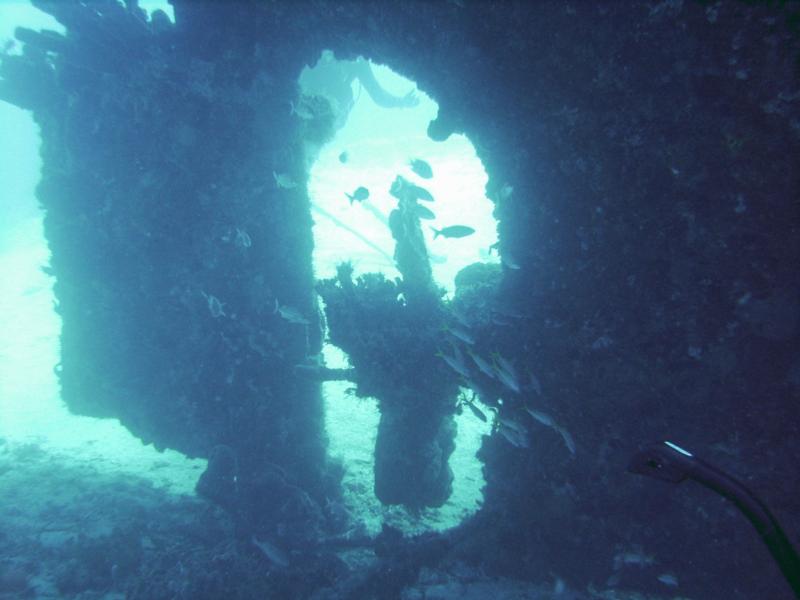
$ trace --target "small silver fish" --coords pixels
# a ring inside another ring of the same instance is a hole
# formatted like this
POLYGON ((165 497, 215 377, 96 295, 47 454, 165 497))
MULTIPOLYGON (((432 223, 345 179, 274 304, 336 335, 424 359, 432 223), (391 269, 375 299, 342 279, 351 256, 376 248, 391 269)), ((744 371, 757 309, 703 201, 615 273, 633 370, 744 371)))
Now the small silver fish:
POLYGON ((308 104, 305 101, 301 100, 296 104, 290 101, 291 110, 289 115, 297 115, 300 119, 305 120, 312 120, 315 116, 308 104))
POLYGON ((510 389, 516 393, 520 393, 520 388, 515 371, 510 363, 497 353, 494 353, 493 356, 495 361, 494 370, 498 380, 510 389))
POLYGON ((434 213, 426 207, 422 205, 415 203, 411 208, 412 212, 420 219, 432 220, 436 218, 434 213))
POLYGON ((443 359, 447 365, 451 367, 455 372, 464 377, 469 378, 470 375, 469 370, 463 361, 463 357, 459 356, 457 357, 448 355, 440 351, 436 355, 443 359))
POLYGON ((497 352, 492 355, 496 362, 499 367, 504 370, 515 378, 516 378, 516 372, 513 366, 510 362, 497 352))
POLYGON ((496 369, 495 372, 497 379, 507 387, 516 393, 520 393, 520 389, 519 385, 514 377, 507 372, 501 369, 496 369))
POLYGON ((360 186, 351 194, 345 193, 351 205, 354 200, 360 202, 365 200, 369 198, 369 191, 366 187, 360 186))
POLYGON ((237 247, 244 249, 248 248, 252 246, 252 241, 249 235, 246 231, 242 229, 236 228, 236 234, 234 242, 237 247))
POLYGON ((293 307, 280 305, 277 299, 275 301, 275 308, 274 312, 279 314, 282 318, 291 323, 302 325, 309 325, 310 321, 302 315, 299 310, 293 307))
POLYGON ((506 439, 510 443, 514 446, 520 448, 528 448, 529 444, 526 430, 513 421, 508 419, 500 418, 497 425, 496 431, 506 439))
POLYGON ((527 435, 528 429, 523 425, 514 419, 506 417, 498 417, 499 424, 516 431, 527 435))
POLYGON ((412 159, 409 163, 412 171, 419 176, 426 179, 429 179, 433 177, 433 172, 430 164, 423 160, 419 159, 412 159))
POLYGON ((528 448, 529 444, 526 438, 517 432, 504 427, 505 426, 500 426, 497 431, 501 436, 514 446, 520 448, 528 448))
POLYGON ((201 292, 204 297, 206 298, 209 310, 213 318, 218 318, 221 316, 227 316, 224 310, 224 305, 219 299, 212 295, 206 294, 205 292, 201 292))
POLYGON ((504 265, 508 268, 512 270, 518 270, 521 268, 514 258, 508 252, 504 252, 501 256, 501 260, 504 265))
POLYGON ((492 324, 497 325, 501 327, 508 327, 512 324, 509 319, 499 315, 492 315, 491 320, 492 324))
POLYGON ((520 312, 511 308, 505 307, 501 305, 496 305, 491 308, 493 314, 500 315, 509 319, 527 319, 531 318, 530 315, 527 315, 520 312))
POLYGON ((341 163, 344 164, 348 162, 349 158, 349 153, 346 151, 344 151, 340 153, 338 158, 341 163))
POLYGON ((565 428, 558 426, 555 430, 560 434, 565 445, 569 451, 573 456, 576 455, 576 445, 572 436, 565 428))
POLYGON ((289 566, 289 557, 284 551, 267 541, 258 539, 254 536, 252 536, 251 541, 263 554, 267 558, 276 565, 284 568, 289 566))
POLYGON ((676 576, 670 573, 664 573, 657 577, 658 581, 668 586, 673 587, 677 587, 679 584, 678 580, 676 576))
POLYGON ((461 325, 468 328, 470 325, 469 321, 466 316, 461 309, 451 305, 450 309, 451 313, 461 325))
POLYGON ((435 200, 429 191, 412 183, 400 175, 398 175, 392 184, 390 190, 390 194, 396 198, 411 202, 416 200, 433 201, 435 200))
POLYGON ((478 355, 472 352, 469 352, 469 355, 480 371, 490 378, 495 378, 495 373, 490 364, 484 359, 478 355))
POLYGON ((576 445, 572 436, 565 428, 558 425, 550 415, 526 406, 524 409, 529 415, 544 426, 551 428, 559 434, 569 452, 574 456, 576 453, 576 445))
POLYGON ((292 189, 297 187, 297 184, 291 176, 285 173, 278 173, 273 170, 273 176, 275 180, 276 184, 278 188, 287 189, 292 189))
POLYGON ((445 331, 452 335, 454 337, 469 345, 474 345, 475 341, 469 332, 462 328, 457 326, 449 326, 445 325, 444 327, 445 331))
POLYGON ((414 200, 421 200, 430 202, 434 202, 434 198, 430 192, 426 189, 416 185, 410 184, 408 188, 409 193, 412 195, 414 200))
POLYGON ((655 560, 653 557, 638 551, 630 551, 626 552, 621 552, 615 555, 613 559, 613 565, 615 570, 619 570, 626 566, 636 566, 642 568, 655 564, 655 560))
POLYGON ((434 239, 436 239, 440 236, 447 238, 460 238, 468 236, 475 233, 475 229, 468 226, 460 225, 455 225, 437 229, 431 226, 431 229, 434 233, 434 239))
POLYGON ((554 420, 550 416, 545 413, 533 409, 529 407, 525 407, 524 409, 530 416, 543 425, 547 427, 554 428, 558 427, 554 420))

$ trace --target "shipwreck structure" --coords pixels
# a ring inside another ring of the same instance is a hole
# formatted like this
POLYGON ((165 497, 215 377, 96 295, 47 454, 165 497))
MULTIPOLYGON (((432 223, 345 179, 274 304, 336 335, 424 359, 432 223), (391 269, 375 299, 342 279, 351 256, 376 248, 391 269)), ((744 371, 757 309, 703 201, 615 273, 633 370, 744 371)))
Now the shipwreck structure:
POLYGON ((322 347, 316 291, 327 300, 332 339, 350 351, 360 391, 383 399, 376 463, 377 496, 387 503, 436 506, 449 495, 453 399, 459 381, 440 360, 418 377, 429 393, 401 385, 416 365, 387 360, 405 348, 414 356, 435 356, 447 308, 428 283, 413 247, 413 223, 397 225, 397 255, 405 282, 341 277, 318 286, 311 271, 312 234, 304 147, 325 142, 330 124, 297 120, 291 113, 300 71, 327 49, 348 60, 363 55, 412 79, 441 106, 428 134, 435 140, 466 132, 490 174, 487 193, 496 203, 501 252, 513 256, 517 266, 467 287, 460 301, 475 321, 478 339, 536 377, 528 397, 496 406, 500 417, 518 420, 522 406, 534 406, 571 434, 571 450, 554 429, 528 419, 526 448, 492 434, 481 449, 487 482, 484 507, 472 520, 419 550, 389 588, 413 583, 420 568, 455 560, 481 565, 487 572, 534 580, 557 573, 575 587, 608 580, 610 574, 643 588, 660 585, 651 570, 614 570, 628 550, 637 547, 681 574, 682 591, 700 597, 745 598, 755 588, 766 597, 780 597, 782 581, 745 522, 714 505, 701 514, 693 507, 707 498, 691 489, 665 500, 662 490, 625 473, 626 460, 642 444, 668 436, 718 459, 733 472, 761 488, 790 532, 800 531, 796 465, 800 459, 799 286, 800 107, 796 13, 747 3, 642 2, 201 2, 174 0, 175 23, 158 12, 150 20, 134 1, 32 1, 64 25, 66 34, 18 29, 22 54, 2 56, 0 98, 32 112, 41 129, 43 168, 39 191, 63 331, 60 376, 64 400, 76 414, 116 418, 144 441, 211 459, 199 490, 235 515, 241 531, 258 536, 289 530, 283 545, 299 552, 313 546, 329 528, 325 505, 337 497, 341 468, 327 457, 319 379, 295 368, 322 347), (346 328, 353 302, 364 302, 361 324, 346 328), (503 319, 486 317, 502 303, 503 319))

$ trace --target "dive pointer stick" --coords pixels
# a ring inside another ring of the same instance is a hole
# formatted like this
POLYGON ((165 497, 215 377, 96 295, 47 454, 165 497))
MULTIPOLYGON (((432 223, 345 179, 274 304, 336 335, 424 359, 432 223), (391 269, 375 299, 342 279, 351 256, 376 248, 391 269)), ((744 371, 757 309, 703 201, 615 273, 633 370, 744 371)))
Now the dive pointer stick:
POLYGON ((628 467, 630 472, 646 475, 672 483, 679 483, 687 479, 691 479, 716 492, 734 503, 753 525, 766 544, 769 550, 798 599, 800 599, 800 558, 775 518, 764 503, 737 480, 711 465, 694 456, 689 452, 668 441, 646 447, 634 455, 628 467))

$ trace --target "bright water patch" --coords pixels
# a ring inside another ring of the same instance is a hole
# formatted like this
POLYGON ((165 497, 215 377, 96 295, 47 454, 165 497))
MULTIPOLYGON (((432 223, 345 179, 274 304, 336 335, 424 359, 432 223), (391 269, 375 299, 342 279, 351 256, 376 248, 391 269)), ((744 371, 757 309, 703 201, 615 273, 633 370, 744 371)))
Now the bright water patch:
MULTIPOLYGON (((28 0, 7 0, 0 3, 0 42, 4 45, 14 39, 14 29, 18 27, 26 27, 32 29, 47 29, 64 34, 64 27, 48 14, 32 6, 28 0)), ((10 49, 12 54, 21 52, 18 44, 12 44, 16 47, 10 49)))
MULTIPOLYGON (((489 248, 497 242, 496 222, 492 215, 494 204, 484 196, 487 175, 468 138, 456 134, 444 142, 435 142, 426 135, 428 123, 437 116, 438 106, 426 95, 418 91, 419 103, 415 108, 384 108, 376 105, 356 81, 352 86, 355 102, 346 123, 331 142, 322 148, 310 170, 309 188, 314 222, 314 269, 319 279, 335 277, 338 263, 351 261, 355 277, 368 272, 380 272, 390 279, 400 276, 393 262, 394 242, 386 220, 398 201, 388 192, 398 174, 432 193, 435 202, 419 202, 435 213, 435 220, 421 221, 436 283, 453 297, 455 276, 463 267, 476 262, 499 262, 489 248), (430 226, 438 228, 463 224, 475 229, 475 233, 463 239, 435 238, 430 226), (412 172, 409 160, 422 158, 432 166, 433 177, 427 180, 412 172), (370 190, 367 202, 349 201, 346 196, 362 186, 370 190)), ((383 507, 374 495, 374 448, 379 416, 376 399, 358 399, 347 391, 353 384, 331 381, 323 386, 326 403, 326 424, 332 456, 342 456, 347 468, 343 489, 350 509, 374 532, 384 520, 409 532, 453 527, 480 507, 484 482, 480 462, 475 455, 490 426, 474 417, 469 411, 457 417, 456 449, 449 462, 455 476, 452 496, 442 508, 425 510, 419 518, 412 518, 404 509, 383 507)), ((401 98, 415 85, 384 66, 371 65, 374 73, 384 90, 401 98)), ((328 343, 324 350, 327 367, 348 367, 346 355, 328 343)))
MULTIPOLYGON (((115 419, 98 419, 70 414, 62 400, 54 367, 60 360, 59 340, 61 321, 53 309, 52 279, 40 269, 49 262, 49 252, 42 234, 41 218, 33 218, 20 224, 12 231, 6 231, 10 248, 0 254, 0 340, 0 438, 12 447, 33 445, 43 452, 66 456, 77 465, 90 464, 99 471, 125 473, 152 481, 156 485, 174 493, 192 494, 195 481, 205 467, 205 461, 188 459, 174 451, 157 452, 152 446, 145 446, 115 419)), ((25 464, 16 464, 16 468, 25 468, 25 464)))
POLYGON ((167 14, 173 23, 175 20, 173 7, 165 0, 139 0, 139 7, 147 11, 149 16, 152 17, 152 13, 157 10, 160 10, 167 14))
MULTIPOLYGON (((434 142, 426 134, 428 123, 438 114, 438 107, 426 94, 419 92, 419 105, 412 109, 378 107, 354 82, 356 101, 345 126, 321 152, 310 172, 309 191, 312 202, 378 246, 379 251, 317 212, 314 216, 315 266, 317 277, 326 278, 335 276, 335 265, 346 260, 354 261, 355 275, 379 271, 392 278, 399 275, 393 263, 394 242, 385 220, 398 201, 388 193, 396 176, 400 175, 431 192, 435 199, 433 203, 419 202, 434 212, 436 219, 421 222, 436 282, 453 295, 455 275, 466 266, 475 262, 500 262, 496 254, 490 253, 490 247, 497 242, 496 222, 492 214, 495 205, 484 195, 488 176, 471 143, 464 135, 454 135, 444 142, 434 142), (474 234, 460 239, 434 238, 431 227, 441 228, 452 225, 466 225, 476 229, 474 234), (431 165, 434 175, 430 180, 414 175, 408 162, 415 158, 423 159, 431 165), (346 196, 362 185, 371 192, 367 203, 349 202, 346 196), (342 163, 339 158, 344 151, 348 162, 342 163)), ((414 84, 395 74, 387 67, 372 66, 376 77, 387 90, 403 96, 414 84)))
MULTIPOLYGON (((30 113, 0 101, 0 182, 0 286, 0 445, 8 457, 41 452, 80 467, 90 465, 99 472, 138 476, 174 493, 193 493, 194 484, 206 461, 188 459, 174 451, 158 452, 151 446, 145 446, 116 420, 81 417, 70 414, 60 396, 58 381, 53 369, 60 360, 59 340, 61 321, 53 309, 52 279, 40 269, 49 263, 49 251, 43 235, 42 217, 33 192, 40 176, 39 134, 30 113)), ((0 43, 12 43, 11 53, 20 50, 12 40, 15 27, 42 28, 63 32, 63 27, 50 16, 31 6, 29 2, 0 2, 0 43)), ((19 473, 34 465, 17 461, 12 467, 19 473)), ((35 502, 31 491, 26 496, 26 501, 35 502)))

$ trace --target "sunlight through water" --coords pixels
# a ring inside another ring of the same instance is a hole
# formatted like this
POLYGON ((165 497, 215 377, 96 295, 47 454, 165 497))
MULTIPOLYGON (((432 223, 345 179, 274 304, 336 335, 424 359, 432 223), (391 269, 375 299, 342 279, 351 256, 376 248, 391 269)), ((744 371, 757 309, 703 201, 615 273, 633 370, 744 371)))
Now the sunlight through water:
MULTIPOLYGON (((439 106, 424 93, 415 91, 420 103, 412 108, 385 108, 377 105, 356 79, 351 86, 355 101, 345 124, 319 154, 310 171, 309 190, 314 221, 314 268, 317 279, 335 277, 337 263, 351 261, 355 277, 368 272, 380 272, 390 279, 401 276, 393 262, 394 242, 386 220, 398 201, 388 192, 398 174, 431 192, 436 201, 426 204, 436 218, 422 223, 435 281, 452 299, 457 271, 475 262, 500 262, 490 248, 497 241, 496 222, 492 215, 493 203, 485 197, 486 173, 469 140, 464 135, 454 135, 444 142, 435 142, 427 136, 427 124, 436 117, 439 106), (452 225, 466 225, 476 230, 474 234, 460 239, 434 238, 433 229, 452 225), (411 159, 423 159, 433 168, 433 178, 422 178, 411 169, 411 159), (369 191, 368 200, 350 202, 348 196, 361 186, 369 191)), ((367 527, 377 532, 383 519, 409 532, 453 527, 480 506, 484 482, 480 462, 475 455, 489 426, 466 413, 457 417, 458 435, 450 464, 455 476, 452 496, 442 508, 424 510, 420 519, 412 519, 403 509, 382 507, 374 495, 373 453, 379 415, 376 399, 360 399, 346 393, 349 382, 326 382, 324 386, 330 452, 343 458, 348 469, 343 486, 351 509, 367 522, 367 527)), ((414 83, 394 73, 387 66, 370 65, 381 87, 396 97, 403 97, 416 87, 414 83)), ((327 367, 348 367, 347 355, 328 343, 323 350, 327 367)))

